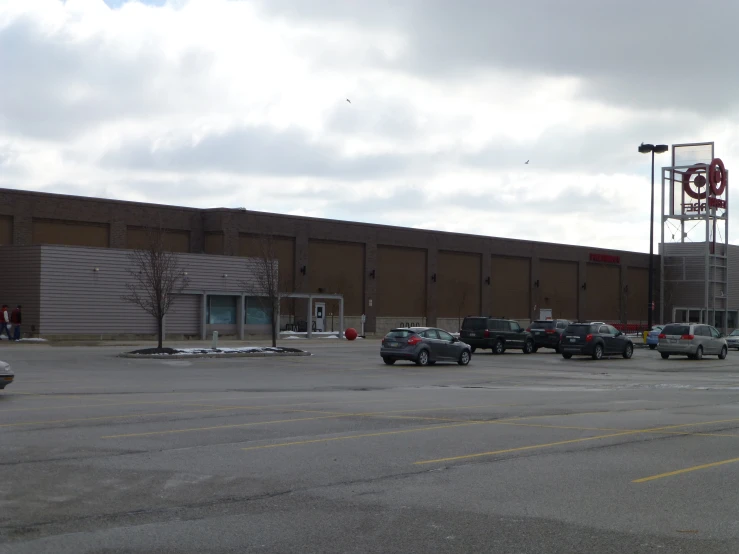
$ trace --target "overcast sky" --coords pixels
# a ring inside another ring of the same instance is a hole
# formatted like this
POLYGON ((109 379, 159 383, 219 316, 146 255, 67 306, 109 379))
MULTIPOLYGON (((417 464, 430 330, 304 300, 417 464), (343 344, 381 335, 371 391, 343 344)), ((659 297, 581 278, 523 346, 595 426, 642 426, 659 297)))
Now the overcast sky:
MULTIPOLYGON (((648 251, 650 158, 637 152, 638 144, 716 141, 716 152, 731 169, 739 143, 739 73, 732 25, 739 19, 739 2, 544 0, 533 1, 463 0, 151 0, 0 0, 0 187, 202 207, 244 207, 255 210, 642 251, 648 251)), ((656 166, 669 165, 669 155, 661 155, 656 166)))

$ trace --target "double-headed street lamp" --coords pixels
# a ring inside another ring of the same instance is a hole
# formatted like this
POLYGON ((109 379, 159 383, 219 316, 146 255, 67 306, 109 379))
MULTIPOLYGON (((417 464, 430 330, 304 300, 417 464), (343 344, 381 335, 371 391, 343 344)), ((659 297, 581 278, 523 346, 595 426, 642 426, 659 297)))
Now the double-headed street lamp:
POLYGON ((653 322, 653 238, 654 206, 654 157, 655 153, 660 154, 668 151, 668 146, 663 144, 654 145, 642 143, 637 150, 642 154, 651 153, 652 170, 651 179, 651 197, 650 218, 649 251, 649 265, 648 288, 648 330, 652 330, 653 322))

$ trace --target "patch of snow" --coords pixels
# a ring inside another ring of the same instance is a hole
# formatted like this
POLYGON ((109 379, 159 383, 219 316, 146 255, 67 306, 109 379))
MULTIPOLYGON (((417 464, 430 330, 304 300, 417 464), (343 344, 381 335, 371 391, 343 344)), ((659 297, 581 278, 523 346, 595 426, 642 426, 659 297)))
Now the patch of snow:
POLYGON ((17 341, 18 342, 48 342, 47 339, 39 338, 22 338, 17 341))
POLYGON ((325 339, 339 339, 340 337, 336 335, 331 335, 327 336, 322 336, 318 338, 325 339))

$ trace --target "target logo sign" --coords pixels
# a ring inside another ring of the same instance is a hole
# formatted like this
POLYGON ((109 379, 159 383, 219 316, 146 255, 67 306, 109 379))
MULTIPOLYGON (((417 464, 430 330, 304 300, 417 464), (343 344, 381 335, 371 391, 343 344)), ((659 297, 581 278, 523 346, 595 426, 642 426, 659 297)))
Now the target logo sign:
POLYGON ((728 183, 728 176, 723 161, 719 158, 714 158, 707 168, 700 166, 692 167, 683 173, 682 184, 685 195, 699 202, 682 204, 683 213, 705 211, 707 207, 725 209, 727 205, 725 200, 718 199, 726 190, 728 183), (705 200, 708 196, 708 204, 699 200, 705 200), (709 188, 711 197, 709 197, 709 188))
POLYGON ((702 167, 691 167, 682 175, 683 189, 686 195, 697 200, 706 199, 708 190, 706 186, 707 181, 711 191, 714 196, 721 196, 726 189, 728 182, 728 177, 722 160, 718 158, 714 158, 706 171, 708 178, 707 180, 702 167))

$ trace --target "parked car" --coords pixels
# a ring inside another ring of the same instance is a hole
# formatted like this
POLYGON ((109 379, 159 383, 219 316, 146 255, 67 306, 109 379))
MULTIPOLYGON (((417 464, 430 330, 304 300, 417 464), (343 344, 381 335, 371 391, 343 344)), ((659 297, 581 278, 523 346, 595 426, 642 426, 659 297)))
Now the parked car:
POLYGON ((380 354, 385 364, 392 365, 398 360, 405 360, 412 361, 421 366, 432 365, 440 361, 456 362, 460 365, 466 365, 470 362, 472 351, 471 347, 446 331, 439 328, 413 327, 411 328, 400 328, 391 330, 382 340, 380 354))
POLYGON ((664 327, 663 325, 654 325, 647 335, 646 342, 650 349, 654 350, 657 346, 659 341, 659 336, 662 331, 664 327))
POLYGON ((587 355, 597 360, 609 355, 621 355, 627 359, 632 358, 634 346, 630 338, 612 326, 599 323, 572 323, 565 330, 561 339, 560 351, 565 359, 569 359, 574 355, 587 355))
POLYGON ((734 329, 730 334, 725 337, 726 339, 728 348, 735 348, 739 349, 739 329, 734 329))
POLYGON ((526 330, 531 333, 534 340, 534 353, 540 348, 552 348, 558 353, 562 334, 570 323, 569 321, 560 319, 542 320, 533 321, 530 326, 526 330))
POLYGON ((704 324, 679 323, 666 325, 659 336, 658 349, 663 359, 667 359, 671 355, 684 355, 692 359, 700 360, 705 355, 716 355, 721 359, 725 359, 728 352, 728 346, 726 338, 714 327, 704 324))
POLYGON ((0 390, 5 388, 8 385, 13 382, 14 378, 14 374, 12 370, 10 365, 6 362, 0 361, 0 390))
POLYGON ((535 351, 534 339, 530 332, 520 326, 517 321, 478 316, 465 317, 460 330, 460 340, 470 345, 472 354, 478 349, 491 349, 494 354, 503 354, 507 348, 520 349, 525 353, 529 354, 535 351))

